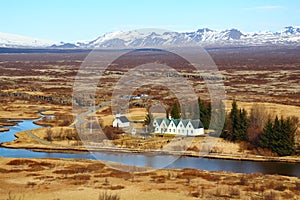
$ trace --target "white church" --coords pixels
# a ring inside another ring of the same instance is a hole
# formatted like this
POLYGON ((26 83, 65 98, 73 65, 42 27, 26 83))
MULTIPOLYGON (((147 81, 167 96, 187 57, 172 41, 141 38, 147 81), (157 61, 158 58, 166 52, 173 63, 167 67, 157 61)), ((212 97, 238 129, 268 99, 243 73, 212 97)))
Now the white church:
POLYGON ((122 116, 118 113, 117 113, 115 118, 113 122, 113 127, 125 128, 130 126, 130 122, 126 116, 122 116))
POLYGON ((163 133, 172 134, 186 136, 195 136, 204 135, 204 128, 200 120, 199 119, 195 120, 187 119, 176 119, 168 118, 170 119, 164 118, 156 118, 153 123, 154 130, 154 134, 155 133, 165 134, 163 133))

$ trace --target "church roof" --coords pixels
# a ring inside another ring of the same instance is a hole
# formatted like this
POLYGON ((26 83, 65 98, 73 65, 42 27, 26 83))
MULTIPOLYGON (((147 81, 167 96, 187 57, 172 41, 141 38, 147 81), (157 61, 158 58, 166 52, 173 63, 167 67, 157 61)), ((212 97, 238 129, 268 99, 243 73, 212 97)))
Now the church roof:
POLYGON ((197 129, 198 128, 203 128, 203 125, 199 119, 195 120, 192 120, 190 121, 193 127, 193 128, 197 129))
POLYGON ((116 119, 118 119, 123 123, 129 122, 128 118, 125 116, 121 116, 116 119))
POLYGON ((155 119, 158 124, 159 126, 163 120, 163 118, 157 118, 155 119))
POLYGON ((194 129, 201 128, 203 128, 203 126, 202 122, 198 119, 194 120, 188 119, 170 119, 172 120, 165 118, 156 118, 155 120, 157 123, 159 127, 163 121, 165 122, 167 126, 169 125, 171 121, 174 123, 176 127, 177 127, 180 122, 182 122, 185 128, 189 122, 191 123, 194 129))

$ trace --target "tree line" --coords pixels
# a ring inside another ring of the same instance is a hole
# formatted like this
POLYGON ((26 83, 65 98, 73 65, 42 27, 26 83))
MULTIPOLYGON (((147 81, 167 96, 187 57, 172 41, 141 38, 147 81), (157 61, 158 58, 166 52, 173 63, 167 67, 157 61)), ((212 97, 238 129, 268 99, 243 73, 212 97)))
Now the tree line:
POLYGON ((285 118, 281 116, 279 120, 279 116, 272 117, 263 106, 255 105, 252 108, 249 115, 247 113, 245 109, 239 109, 235 100, 234 100, 229 114, 226 117, 226 122, 222 132, 221 137, 232 141, 242 141, 249 142, 257 148, 259 147, 269 149, 281 156, 292 155, 295 151, 295 136, 298 126, 299 121, 297 117, 289 117, 285 118))
MULTIPOLYGON (((274 152, 281 156, 290 155, 295 152, 295 136, 298 126, 300 120, 296 117, 289 117, 285 118, 281 116, 280 118, 277 116, 273 117, 270 115, 265 107, 259 104, 254 104, 251 109, 249 115, 246 110, 238 107, 237 102, 233 99, 230 112, 226 115, 225 106, 221 101, 213 110, 212 107, 211 102, 202 100, 199 97, 197 104, 192 104, 187 108, 182 108, 181 111, 178 103, 174 103, 173 105, 166 113, 167 119, 170 115, 175 119, 200 119, 205 129, 214 129, 217 133, 221 133, 219 137, 232 141, 243 141, 248 142, 256 148, 270 149, 274 152)), ((150 115, 148 119, 150 122, 150 115)))
POLYGON ((200 119, 203 125, 204 129, 211 129, 218 130, 223 128, 222 123, 223 125, 223 120, 225 117, 225 108, 224 104, 220 101, 216 107, 217 108, 212 109, 212 107, 211 102, 203 100, 199 97, 197 103, 192 103, 187 107, 183 107, 180 111, 179 105, 178 103, 174 103, 172 107, 166 112, 166 116, 168 119, 170 114, 173 119, 200 119))

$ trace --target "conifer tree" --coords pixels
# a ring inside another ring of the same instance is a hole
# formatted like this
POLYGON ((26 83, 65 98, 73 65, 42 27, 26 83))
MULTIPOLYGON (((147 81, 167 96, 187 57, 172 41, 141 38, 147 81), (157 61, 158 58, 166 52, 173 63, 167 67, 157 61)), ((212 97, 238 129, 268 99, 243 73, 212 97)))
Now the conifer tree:
POLYGON ((214 129, 218 134, 222 134, 219 136, 223 137, 225 135, 221 135, 224 133, 226 125, 226 117, 225 106, 223 102, 221 100, 218 104, 218 108, 213 110, 212 112, 212 116, 213 118, 211 123, 212 129, 214 129))
POLYGON ((248 141, 248 122, 249 120, 247 116, 247 111, 246 113, 245 109, 238 109, 238 107, 236 102, 235 99, 232 103, 232 106, 231 111, 229 115, 229 133, 227 136, 227 138, 233 140, 233 141, 237 140, 242 141, 248 141))
POLYGON ((244 141, 248 141, 248 134, 247 132, 248 128, 248 124, 247 111, 246 113, 245 109, 240 109, 239 113, 239 117, 238 121, 239 125, 238 131, 237 140, 244 141))
POLYGON ((270 118, 264 128, 263 133, 260 137, 259 144, 260 147, 272 149, 271 150, 281 156, 291 155, 294 152, 295 148, 294 150, 295 138, 294 140, 296 129, 297 131, 297 126, 291 122, 290 118, 287 118, 286 120, 281 117, 280 121, 276 115, 274 122, 273 124, 270 118))
POLYGON ((203 101, 199 98, 198 99, 199 113, 199 117, 205 129, 208 129, 210 124, 211 116, 211 103, 209 102, 207 103, 203 101))
POLYGON ((182 109, 182 117, 181 115, 182 119, 186 119, 187 118, 186 111, 186 110, 183 106, 182 109))
POLYGON ((295 138, 294 140, 296 130, 297 128, 293 126, 293 125, 290 120, 290 118, 288 118, 285 120, 282 118, 280 121, 280 129, 278 135, 279 133, 280 142, 277 146, 277 153, 280 155, 290 155, 294 152, 295 148, 294 150, 295 138))
POLYGON ((274 140, 273 135, 273 123, 271 119, 272 118, 269 118, 265 125, 264 130, 263 128, 263 133, 260 135, 259 146, 263 148, 270 148, 271 146, 271 142, 274 140))
POLYGON ((189 105, 188 110, 188 118, 193 119, 194 119, 194 111, 192 105, 189 105))
POLYGON ((237 140, 237 136, 239 135, 239 112, 236 101, 234 100, 233 99, 232 106, 229 116, 230 122, 230 127, 229 129, 231 137, 230 139, 233 140, 237 140))
POLYGON ((171 113, 171 117, 174 119, 178 119, 182 116, 180 116, 179 108, 177 103, 175 103, 172 108, 171 113))

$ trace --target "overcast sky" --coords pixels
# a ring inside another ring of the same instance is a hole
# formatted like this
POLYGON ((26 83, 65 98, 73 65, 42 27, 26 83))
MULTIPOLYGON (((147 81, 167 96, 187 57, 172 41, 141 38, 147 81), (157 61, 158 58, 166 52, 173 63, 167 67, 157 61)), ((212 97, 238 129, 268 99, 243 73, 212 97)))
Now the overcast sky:
POLYGON ((176 31, 193 31, 205 27, 218 30, 223 29, 236 28, 247 32, 268 30, 277 31, 288 25, 300 25, 300 0, 188 0, 92 0, 1 0, 0 23, 0 32, 11 33, 57 41, 62 41, 71 42, 77 40, 88 40, 93 39, 105 33, 121 30, 132 30, 142 28, 161 28, 176 31))

